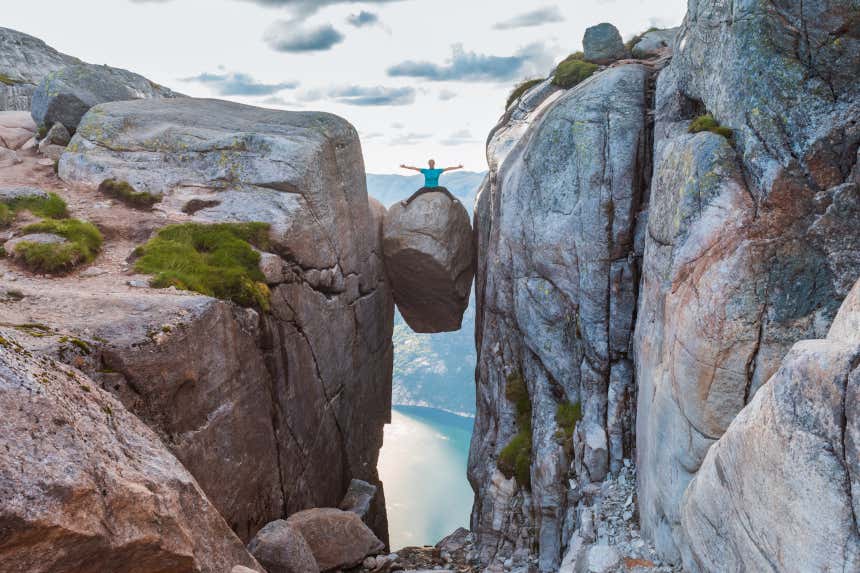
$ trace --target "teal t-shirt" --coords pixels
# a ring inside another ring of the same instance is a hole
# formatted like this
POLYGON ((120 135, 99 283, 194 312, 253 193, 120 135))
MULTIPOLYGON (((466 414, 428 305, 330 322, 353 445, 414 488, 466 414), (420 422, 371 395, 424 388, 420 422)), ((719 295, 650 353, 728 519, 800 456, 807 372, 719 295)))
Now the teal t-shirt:
POLYGON ((430 188, 439 186, 439 177, 445 171, 442 169, 421 169, 420 171, 425 177, 425 182, 424 186, 430 188))

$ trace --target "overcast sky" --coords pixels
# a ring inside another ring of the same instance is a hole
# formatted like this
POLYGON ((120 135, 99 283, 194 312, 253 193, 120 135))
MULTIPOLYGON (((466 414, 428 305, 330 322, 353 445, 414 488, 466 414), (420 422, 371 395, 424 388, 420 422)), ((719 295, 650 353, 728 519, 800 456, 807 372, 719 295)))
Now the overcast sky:
POLYGON ((40 0, 36 2, 16 2, 13 10, 3 10, 1 24, 39 37, 57 49, 90 62, 126 68, 191 96, 221 98, 281 109, 330 111, 348 119, 360 132, 368 172, 397 173, 399 163, 422 164, 431 156, 444 165, 463 163, 468 170, 486 170, 484 140, 500 116, 511 87, 521 79, 546 76, 555 62, 580 48, 585 27, 608 20, 617 26, 625 40, 650 26, 667 27, 681 23, 685 0, 582 0, 559 2, 496 0, 124 0, 40 0))

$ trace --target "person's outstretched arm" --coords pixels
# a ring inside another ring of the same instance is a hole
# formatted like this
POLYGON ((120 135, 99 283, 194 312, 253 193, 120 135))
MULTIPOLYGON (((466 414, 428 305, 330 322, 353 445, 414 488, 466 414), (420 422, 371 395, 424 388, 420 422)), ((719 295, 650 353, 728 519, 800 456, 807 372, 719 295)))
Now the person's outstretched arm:
POLYGON ((408 166, 404 164, 400 165, 401 168, 411 170, 420 172, 421 170, 420 168, 416 167, 408 166))
POLYGON ((456 170, 461 169, 463 169, 463 165, 461 163, 460 165, 443 169, 444 172, 456 170))

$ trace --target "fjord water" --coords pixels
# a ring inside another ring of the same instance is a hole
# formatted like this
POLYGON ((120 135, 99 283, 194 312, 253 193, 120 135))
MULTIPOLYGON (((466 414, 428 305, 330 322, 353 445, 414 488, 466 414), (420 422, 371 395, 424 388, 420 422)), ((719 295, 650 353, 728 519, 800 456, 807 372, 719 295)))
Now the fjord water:
POLYGON ((469 444, 473 426, 473 419, 432 408, 409 406, 394 406, 392 410, 392 423, 385 428, 384 444, 380 454, 378 469, 385 488, 391 548, 395 550, 408 546, 433 545, 446 535, 459 527, 467 527, 473 499, 473 494, 466 477, 469 444))

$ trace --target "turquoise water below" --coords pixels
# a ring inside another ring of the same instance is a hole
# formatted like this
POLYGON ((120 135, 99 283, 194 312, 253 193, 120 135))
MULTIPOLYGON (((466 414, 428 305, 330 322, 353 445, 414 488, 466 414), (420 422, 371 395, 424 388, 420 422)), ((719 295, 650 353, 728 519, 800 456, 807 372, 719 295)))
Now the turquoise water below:
POLYGON ((378 466, 385 491, 391 546, 394 550, 408 546, 432 545, 459 527, 467 527, 473 499, 473 493, 466 477, 468 453, 473 426, 473 419, 430 408, 406 406, 394 406, 392 410, 392 423, 385 427, 384 442, 378 466))

